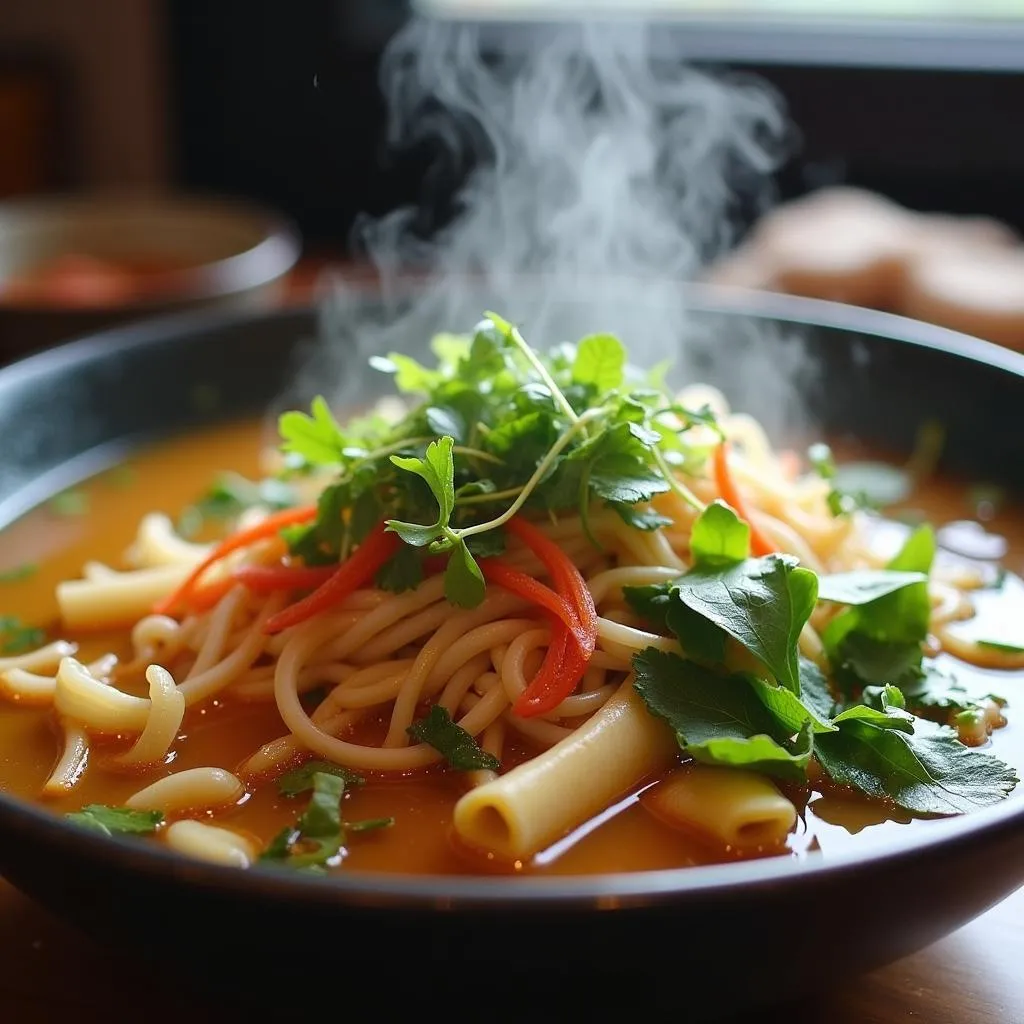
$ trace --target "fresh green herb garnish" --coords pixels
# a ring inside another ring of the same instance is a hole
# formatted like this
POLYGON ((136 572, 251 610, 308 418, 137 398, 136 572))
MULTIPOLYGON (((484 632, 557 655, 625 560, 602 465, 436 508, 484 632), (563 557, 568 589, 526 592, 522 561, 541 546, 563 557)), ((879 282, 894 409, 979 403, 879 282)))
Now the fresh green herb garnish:
POLYGON ((416 740, 430 745, 440 752, 452 767, 463 771, 484 770, 500 770, 500 762, 492 755, 482 750, 472 735, 452 720, 447 710, 439 705, 433 705, 426 717, 410 726, 406 731, 416 740))
POLYGON ((962 813, 1000 802, 1018 781, 1014 770, 996 758, 961 743, 955 730, 916 717, 912 733, 892 728, 880 728, 866 721, 847 721, 837 733, 820 737, 816 745, 816 755, 823 769, 834 782, 851 786, 871 797, 891 800, 904 809, 922 815, 945 815, 962 813))
POLYGON ((154 832, 165 816, 159 810, 133 810, 129 808, 92 804, 84 806, 80 811, 66 814, 66 819, 80 826, 107 836, 118 834, 145 834, 154 832))
POLYGON ((0 619, 0 654, 7 655, 17 655, 41 646, 45 642, 46 636, 45 631, 41 628, 25 625, 17 616, 3 615, 0 619))
POLYGON ((1009 654, 1024 654, 1024 647, 1003 641, 999 641, 987 639, 979 639, 974 642, 983 648, 987 648, 1009 654))
POLYGON ((804 781, 810 757, 815 756, 830 779, 921 814, 950 814, 999 801, 1017 781, 1013 770, 990 755, 964 746, 953 731, 914 715, 925 712, 947 718, 952 710, 978 707, 966 689, 922 659, 922 643, 928 628, 927 576, 934 553, 934 537, 926 527, 913 534, 886 570, 818 577, 778 556, 749 559, 745 537, 729 510, 712 505, 698 519, 693 528, 695 568, 671 583, 623 590, 629 604, 649 621, 677 636, 684 656, 649 649, 634 657, 637 691, 650 711, 671 725, 683 750, 698 761, 753 770, 785 779, 804 781), (836 700, 822 671, 798 654, 798 635, 818 599, 847 604, 825 630, 825 644, 847 686, 846 703, 836 700), (728 636, 756 657, 761 670, 737 673, 728 667, 728 636), (905 680, 906 694, 891 683, 905 680))
POLYGON ((343 820, 341 809, 348 779, 351 773, 334 765, 327 765, 328 770, 317 770, 321 762, 309 764, 309 778, 299 774, 304 770, 288 774, 293 777, 288 785, 287 796, 312 790, 307 808, 294 825, 284 829, 273 839, 260 857, 261 861, 291 868, 319 872, 339 862, 348 830, 361 832, 393 825, 393 819, 371 819, 350 824, 343 820))
POLYGON ((28 578, 34 575, 38 570, 38 565, 34 563, 24 563, 7 570, 0 573, 0 583, 4 583, 17 582, 28 578))
POLYGON ((832 619, 823 632, 822 639, 840 684, 846 693, 852 693, 864 685, 903 684, 920 675, 922 660, 922 644, 927 637, 931 608, 926 581, 936 550, 934 533, 929 526, 922 526, 912 533, 901 550, 890 562, 887 569, 905 583, 901 587, 867 602, 849 607, 832 619), (921 582, 908 582, 908 574, 917 574, 921 582))
POLYGON ((68 517, 82 516, 89 512, 89 500, 86 492, 78 489, 70 489, 57 494, 49 501, 48 506, 55 514, 68 517))
MULTIPOLYGON (((397 591, 420 582, 425 557, 445 556, 445 594, 455 604, 472 608, 482 600, 486 586, 476 559, 502 551, 504 526, 518 511, 578 515, 591 542, 602 545, 597 509, 608 509, 634 528, 657 531, 669 522, 650 503, 669 490, 699 512, 691 533, 692 568, 669 583, 624 589, 627 601, 653 629, 676 636, 683 655, 648 649, 635 656, 636 688, 650 711, 670 724, 688 755, 709 763, 745 767, 801 783, 813 757, 831 779, 923 815, 952 813, 1000 800, 1016 781, 1013 771, 988 753, 962 746, 952 730, 924 719, 977 709, 979 698, 921 656, 931 614, 927 583, 936 544, 930 527, 917 529, 885 570, 818 576, 787 555, 750 556, 750 526, 722 501, 706 506, 689 491, 683 478, 700 473, 723 435, 709 409, 681 409, 664 389, 661 374, 643 378, 629 367, 623 345, 611 335, 593 335, 542 356, 528 345, 516 327, 490 313, 469 337, 441 335, 432 342, 437 365, 429 368, 400 353, 372 359, 410 403, 396 422, 374 415, 342 427, 319 397, 308 414, 292 411, 280 419, 283 448, 292 468, 332 472, 313 523, 283 533, 293 554, 309 564, 336 563, 381 521, 405 543, 377 575, 377 584, 397 591), (822 634, 828 673, 800 655, 800 637, 819 601, 836 605, 822 634)), ((906 496, 911 479, 929 470, 926 458, 901 470, 872 463, 838 467, 826 446, 809 451, 811 465, 831 484, 830 505, 836 514, 891 504, 906 496)), ((500 767, 441 707, 407 730, 463 771, 500 767)), ((267 855, 289 860, 311 840, 301 821, 267 855)), ((313 848, 314 866, 334 856, 313 848)))
POLYGON ((208 521, 228 521, 236 518, 247 509, 258 505, 273 510, 288 508, 297 504, 297 497, 292 487, 283 480, 272 477, 255 482, 235 473, 224 473, 219 476, 205 494, 182 511, 176 527, 179 535, 188 538, 196 536, 204 527, 208 521))
MULTIPOLYGON (((397 424, 374 415, 342 428, 322 397, 315 399, 309 414, 292 410, 280 418, 284 452, 308 465, 337 471, 330 498, 322 499, 316 522, 284 534, 293 554, 312 564, 341 560, 373 525, 382 520, 409 545, 431 556, 447 556, 446 594, 453 603, 470 608, 482 601, 485 587, 476 559, 500 543, 501 527, 522 508, 579 514, 596 544, 590 524, 592 506, 604 506, 638 529, 659 529, 669 521, 647 505, 655 495, 673 490, 695 507, 703 507, 676 475, 680 467, 698 471, 710 449, 690 441, 687 435, 696 426, 718 428, 707 409, 689 410, 678 407, 669 395, 629 369, 621 341, 610 335, 592 335, 542 357, 528 345, 516 327, 490 313, 470 337, 446 335, 433 339, 437 368, 427 368, 401 353, 370 360, 376 368, 392 375, 397 389, 415 404, 397 424)), ((381 574, 390 586, 413 585, 420 579, 407 553, 402 568, 381 574)))
POLYGON ((345 779, 331 773, 315 772, 311 780, 312 795, 307 809, 299 818, 295 826, 283 829, 269 844, 260 859, 266 861, 278 861, 291 868, 322 868, 340 853, 344 839, 341 817, 341 802, 345 788, 345 779))
POLYGON ((673 654, 651 648, 635 657, 634 664, 637 678, 635 686, 650 712, 667 721, 676 733, 682 748, 695 759, 709 763, 746 768, 785 778, 803 780, 812 750, 813 717, 807 711, 797 729, 793 730, 764 704, 747 679, 741 676, 725 676, 673 654))
POLYGON ((822 600, 854 606, 863 605, 914 584, 926 584, 928 578, 926 572, 903 572, 892 570, 861 570, 819 577, 818 600, 822 600))
POLYGON ((115 466, 103 475, 103 481, 113 487, 122 488, 130 486, 137 480, 137 473, 134 467, 129 464, 126 463, 115 466))
POLYGON ((334 775, 342 779, 347 787, 364 785, 365 779, 349 768, 323 761, 315 760, 306 763, 280 777, 277 782, 278 791, 283 795, 291 797, 312 789, 314 776, 318 773, 334 775))

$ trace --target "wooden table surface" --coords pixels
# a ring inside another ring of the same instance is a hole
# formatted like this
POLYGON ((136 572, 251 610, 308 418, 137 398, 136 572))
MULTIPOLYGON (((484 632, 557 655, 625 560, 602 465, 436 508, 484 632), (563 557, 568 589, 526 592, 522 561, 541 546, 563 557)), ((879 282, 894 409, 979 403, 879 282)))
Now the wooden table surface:
MULTIPOLYGON (((128 1022, 205 1024, 239 1019, 289 1021, 295 1018, 285 1011, 241 1008, 235 1000, 227 1003, 184 986, 169 986, 145 961, 129 962, 96 940, 51 915, 0 880, 0 1020, 6 1024, 128 1022)), ((884 1024, 907 1021, 940 1024, 1020 1024, 1024 1021, 1024 888, 976 920, 928 949, 813 998, 732 1018, 729 1024, 760 1024, 777 1020, 795 1024, 884 1024)), ((296 274, 290 299, 303 300, 319 267, 304 264, 296 274)), ((939 893, 919 898, 950 898, 939 893)), ((679 1007, 685 1024, 694 1024, 679 1007)), ((342 1000, 337 1013, 347 1017, 342 1000)))

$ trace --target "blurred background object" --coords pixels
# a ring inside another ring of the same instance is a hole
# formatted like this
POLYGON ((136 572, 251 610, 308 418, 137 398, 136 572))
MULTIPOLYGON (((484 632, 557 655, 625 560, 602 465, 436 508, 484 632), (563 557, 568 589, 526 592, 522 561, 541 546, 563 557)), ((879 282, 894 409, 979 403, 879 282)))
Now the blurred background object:
MULTIPOLYGON (((360 219, 416 202, 425 233, 443 223, 480 154, 468 151, 440 160, 437 149, 421 143, 400 152, 386 144, 386 110, 378 79, 381 54, 396 30, 413 14, 479 25, 484 53, 528 52, 553 24, 594 15, 656 21, 658 59, 755 75, 780 95, 796 131, 791 154, 772 179, 776 203, 797 203, 824 189, 821 201, 794 207, 810 238, 841 223, 844 241, 889 232, 892 224, 929 226, 913 243, 922 259, 889 256, 889 274, 861 266, 844 286, 834 266, 830 282, 792 269, 756 284, 909 311, 1016 345, 1017 310, 1005 313, 1019 268, 1016 235, 1024 230, 1024 134, 1015 130, 1024 102, 1024 2, 1020 0, 557 0, 311 0, 289 5, 271 0, 39 0, 0 5, 0 198, 103 194, 223 196, 256 203, 295 224, 304 241, 304 259, 289 280, 309 281, 311 267, 327 262, 353 267, 361 257, 351 238, 360 219), (860 198, 838 210, 832 187, 854 189, 860 198), (1002 311, 964 317, 964 308, 995 303, 1002 311), (973 257, 977 245, 987 247, 985 267, 973 257), (920 210, 929 221, 905 219, 920 210)), ((732 262, 717 264, 712 273, 735 277, 780 221, 754 203, 735 212, 740 245, 732 262)), ((0 359, 37 343, 6 332, 0 339, 0 359)))
POLYGON ((206 306, 242 308, 268 307, 282 299, 285 279, 299 258, 299 239, 289 220, 250 201, 185 197, 171 193, 137 196, 95 194, 0 201, 0 349, 9 355, 25 352, 132 319, 206 306))
POLYGON ((831 187, 778 206, 755 223, 743 243, 707 271, 706 279, 717 284, 770 290, 876 308, 955 329, 1024 351, 1024 242, 1009 225, 989 217, 914 212, 876 194, 852 188, 831 187))

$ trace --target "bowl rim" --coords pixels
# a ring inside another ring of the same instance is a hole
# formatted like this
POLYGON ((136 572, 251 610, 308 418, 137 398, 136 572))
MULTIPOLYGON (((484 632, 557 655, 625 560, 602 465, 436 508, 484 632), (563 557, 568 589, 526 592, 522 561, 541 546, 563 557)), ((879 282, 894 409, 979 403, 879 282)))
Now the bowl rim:
POLYGON ((158 292, 115 303, 60 304, 5 298, 0 289, 0 314, 15 313, 22 315, 51 316, 83 315, 101 317, 117 313, 153 314, 158 311, 259 288, 283 277, 297 265, 302 251, 301 234, 295 222, 282 211, 243 197, 195 192, 82 195, 59 193, 0 201, 0 221, 5 215, 46 217, 62 213, 102 214, 110 211, 119 214, 160 212, 211 218, 222 222, 245 223, 258 231, 261 237, 253 245, 232 254, 173 269, 160 276, 167 283, 158 292))
MULTIPOLYGON (((31 833, 49 845, 73 849, 75 856, 98 860, 153 879, 217 889, 226 894, 301 903, 312 908, 368 907, 383 910, 469 911, 487 907, 511 911, 584 911, 647 906, 680 900, 745 898, 752 892, 830 884, 883 865, 894 868, 919 862, 926 856, 944 857, 958 849, 1024 834, 1024 799, 1016 798, 902 834, 874 839, 868 848, 836 851, 825 856, 776 857, 660 870, 572 876, 407 875, 365 871, 314 877, 261 865, 242 871, 187 858, 159 845, 90 833, 30 802, 0 791, 0 816, 23 834, 31 833)), ((893 344, 912 344, 1004 370, 1024 381, 1024 354, 954 331, 890 314, 836 303, 744 289, 700 284, 684 286, 693 311, 707 315, 743 316, 875 336, 893 344)), ((165 316, 91 335, 43 351, 0 368, 0 396, 48 374, 113 352, 123 354, 171 342, 183 335, 310 313, 310 307, 290 306, 273 312, 197 311, 165 316)))

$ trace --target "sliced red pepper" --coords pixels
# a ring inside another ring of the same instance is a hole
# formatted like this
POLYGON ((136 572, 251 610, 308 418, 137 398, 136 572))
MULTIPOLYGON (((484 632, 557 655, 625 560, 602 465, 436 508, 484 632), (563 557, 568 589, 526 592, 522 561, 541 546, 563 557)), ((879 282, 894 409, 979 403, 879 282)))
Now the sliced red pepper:
POLYGON ((505 527, 532 550, 546 568, 555 586, 557 595, 567 601, 576 619, 575 628, 560 619, 554 623, 548 650, 541 668, 513 706, 514 713, 525 718, 547 713, 557 707, 578 685, 596 646, 597 632, 597 615, 592 596, 579 570, 557 545, 538 528, 524 519, 515 517, 505 527))
POLYGON ((181 585, 173 592, 154 606, 156 614, 169 614, 181 607, 189 605, 191 597, 202 577, 210 567, 235 551, 276 535, 279 530, 287 526, 307 522, 316 517, 318 508, 314 505, 287 509, 269 515, 253 526, 234 533, 218 544, 208 556, 197 565, 181 585))
POLYGON ((716 447, 713 458, 713 466, 716 484, 721 497, 749 526, 751 550, 754 555, 761 556, 773 553, 777 550, 757 528, 751 519, 745 503, 730 472, 728 461, 728 442, 724 441, 716 447))
POLYGON ((234 580, 241 583, 254 593, 267 594, 282 590, 299 590, 316 588, 325 582, 337 571, 338 564, 325 565, 327 566, 274 565, 270 566, 258 565, 243 565, 234 570, 232 574, 234 580))
POLYGON ((398 535, 385 529, 385 524, 381 521, 363 540, 348 559, 339 565, 326 581, 310 594, 267 619, 263 626, 263 633, 273 634, 304 621, 313 616, 342 602, 356 590, 368 583, 394 554, 402 542, 398 535))
POLYGON ((568 602, 553 590, 534 578, 509 566, 494 557, 482 559, 478 562, 485 579, 543 608, 576 634, 580 627, 578 617, 568 602))

